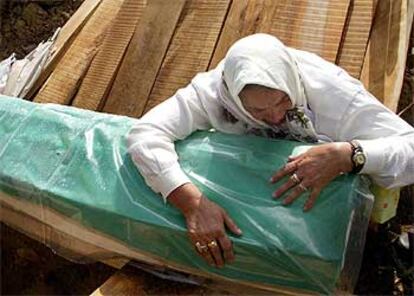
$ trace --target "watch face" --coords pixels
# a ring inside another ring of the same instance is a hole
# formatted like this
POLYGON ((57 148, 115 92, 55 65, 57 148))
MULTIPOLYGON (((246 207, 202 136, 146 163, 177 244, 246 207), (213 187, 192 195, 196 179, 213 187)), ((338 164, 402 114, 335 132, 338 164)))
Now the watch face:
POLYGON ((365 155, 361 152, 357 152, 355 155, 354 160, 355 164, 359 166, 359 165, 363 165, 365 162, 365 155))

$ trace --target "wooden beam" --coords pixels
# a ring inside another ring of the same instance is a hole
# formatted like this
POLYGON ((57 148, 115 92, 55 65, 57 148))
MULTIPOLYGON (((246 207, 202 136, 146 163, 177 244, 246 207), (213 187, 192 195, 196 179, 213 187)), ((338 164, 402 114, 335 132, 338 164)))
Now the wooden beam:
MULTIPOLYGON (((102 109, 105 99, 109 91, 114 78, 122 59, 134 33, 137 24, 140 19, 145 6, 145 0, 125 0, 121 7, 119 12, 105 37, 102 45, 99 51, 93 60, 81 84, 77 94, 72 104, 73 106, 92 110, 98 110, 102 109)), ((130 72, 135 72, 132 68, 130 72)))
MULTIPOLYGON (((138 249, 130 247, 125 243, 108 235, 84 226, 78 221, 72 218, 65 216, 54 210, 42 204, 37 204, 11 196, 4 192, 0 192, 0 220, 10 226, 47 245, 59 246, 68 254, 84 256, 83 258, 96 259, 101 257, 112 258, 110 257, 130 258, 156 266, 164 267, 207 278, 218 284, 226 283, 223 286, 231 286, 232 282, 225 277, 218 274, 207 273, 202 270, 181 265, 163 258, 149 254, 138 249)), ((305 291, 295 289, 251 282, 238 281, 234 283, 234 287, 242 291, 249 291, 249 289, 271 291, 274 293, 292 295, 303 294, 305 291)))
POLYGON ((80 82, 84 76, 93 58, 97 52, 102 42, 109 25, 116 15, 122 4, 123 0, 106 0, 101 3, 67 51, 51 75, 37 95, 34 100, 35 102, 48 103, 69 104, 76 93, 80 82))
POLYGON ((0 192, 0 220, 15 229, 19 230, 47 245, 55 245, 61 247, 66 253, 91 259, 110 258, 132 258, 152 264, 157 265, 163 265, 163 261, 155 259, 142 252, 139 252, 135 249, 131 248, 123 242, 115 239, 98 231, 84 226, 78 221, 67 217, 54 210, 47 207, 22 200, 16 199, 5 193, 0 192))
POLYGON ((32 98, 39 89, 50 75, 62 57, 74 40, 79 32, 83 27, 90 17, 100 4, 103 0, 85 0, 72 16, 66 23, 62 28, 51 50, 47 63, 39 76, 26 96, 27 99, 32 98))
POLYGON ((223 24, 231 0, 216 0, 212 1, 198 0, 187 0, 181 17, 165 58, 156 79, 147 104, 145 107, 145 112, 174 94, 178 89, 187 85, 196 74, 207 70, 223 24))
POLYGON ((143 17, 138 26, 119 71, 104 107, 103 111, 113 113, 137 117, 141 115, 144 109, 146 101, 149 95, 173 34, 184 5, 185 0, 152 0, 148 4, 143 17))
POLYGON ((116 272, 106 281, 90 295, 93 296, 119 295, 147 295, 144 289, 145 283, 145 278, 137 275, 127 267, 124 268, 116 272))
POLYGON ((380 0, 378 5, 372 32, 365 58, 361 76, 361 80, 369 91, 375 96, 386 106, 393 111, 397 111, 399 99, 403 81, 410 33, 413 24, 414 6, 414 1, 408 0, 380 0))
POLYGON ((329 61, 334 62, 336 61, 337 54, 343 33, 349 6, 350 0, 321 0, 317 1, 299 0, 292 1, 290 0, 277 0, 278 4, 273 16, 271 33, 278 37, 283 42, 288 46, 303 50, 306 50, 317 54, 329 61))
POLYGON ((72 260, 98 260, 112 267, 119 269, 129 262, 129 260, 123 256, 84 240, 79 239, 75 236, 70 235, 42 222, 24 214, 20 211, 9 207, 1 203, 0 204, 0 221, 11 227, 15 230, 20 232, 37 241, 53 249, 58 254, 72 260), (106 260, 103 258, 108 258, 112 256, 112 258, 106 260))
POLYGON ((215 68, 220 61, 224 58, 228 50, 233 43, 239 39, 248 35, 260 32, 266 33, 270 33, 272 25, 272 20, 278 1, 272 0, 240 0, 236 1, 233 1, 227 17, 216 49, 209 68, 211 69, 215 68))
POLYGON ((360 78, 362 67, 370 33, 374 17, 377 0, 356 0, 351 2, 350 11, 340 50, 339 51, 336 64, 345 69, 349 74, 358 79, 360 78))

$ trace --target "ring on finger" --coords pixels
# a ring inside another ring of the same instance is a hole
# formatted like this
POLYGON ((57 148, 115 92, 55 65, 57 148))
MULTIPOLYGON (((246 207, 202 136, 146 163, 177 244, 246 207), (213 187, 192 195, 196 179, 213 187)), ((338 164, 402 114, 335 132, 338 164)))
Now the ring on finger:
POLYGON ((217 247, 218 245, 216 241, 217 240, 213 240, 211 241, 207 244, 208 248, 213 249, 217 247))
POLYGON ((295 184, 299 184, 301 181, 299 177, 298 177, 296 173, 293 173, 290 178, 295 184))
POLYGON ((298 185, 301 190, 303 191, 307 191, 308 189, 306 186, 301 183, 298 184, 298 185))
POLYGON ((208 251, 208 246, 204 245, 203 246, 200 242, 196 242, 195 245, 196 248, 199 253, 203 253, 207 251, 208 251))

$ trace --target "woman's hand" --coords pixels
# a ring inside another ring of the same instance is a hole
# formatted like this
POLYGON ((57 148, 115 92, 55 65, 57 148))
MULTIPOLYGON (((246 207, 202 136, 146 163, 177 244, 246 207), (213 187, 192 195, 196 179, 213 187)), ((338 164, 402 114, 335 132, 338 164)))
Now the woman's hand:
POLYGON ((202 195, 195 185, 187 183, 174 190, 169 196, 168 199, 173 205, 180 209, 185 217, 189 236, 191 241, 199 255, 203 257, 210 265, 221 267, 226 263, 231 263, 234 259, 234 254, 232 244, 225 231, 225 226, 236 235, 242 235, 241 231, 227 214, 224 209, 219 206, 202 195))
POLYGON ((304 153, 294 157, 290 157, 286 165, 272 176, 271 183, 275 183, 285 176, 290 175, 290 178, 280 187, 274 192, 273 197, 278 198, 292 187, 291 193, 284 199, 283 204, 288 205, 298 198, 304 192, 310 189, 310 196, 304 206, 304 212, 312 208, 322 189, 330 182, 340 174, 352 171, 352 162, 351 158, 352 150, 351 144, 346 142, 330 143, 317 146, 310 149, 304 153))

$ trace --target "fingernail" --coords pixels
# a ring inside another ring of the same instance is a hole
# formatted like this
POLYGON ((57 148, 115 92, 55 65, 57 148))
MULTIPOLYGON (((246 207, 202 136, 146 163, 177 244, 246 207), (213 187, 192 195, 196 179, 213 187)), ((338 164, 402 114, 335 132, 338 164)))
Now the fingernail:
POLYGON ((273 183, 273 178, 272 176, 269 180, 270 183, 273 183))
POLYGON ((279 197, 277 192, 275 192, 271 195, 275 198, 278 198, 279 197))

